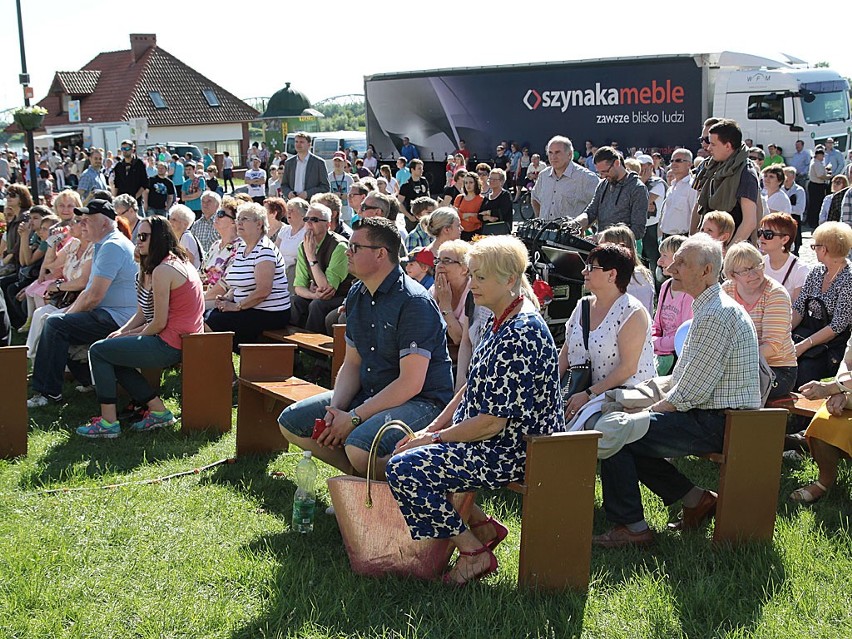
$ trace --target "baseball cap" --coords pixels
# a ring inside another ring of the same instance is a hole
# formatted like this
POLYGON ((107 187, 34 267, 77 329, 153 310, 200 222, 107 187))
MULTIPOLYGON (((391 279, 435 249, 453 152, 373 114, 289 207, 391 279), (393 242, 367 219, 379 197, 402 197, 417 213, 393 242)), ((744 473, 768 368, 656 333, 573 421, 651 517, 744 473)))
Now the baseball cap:
POLYGON ((345 153, 341 151, 338 151, 333 154, 332 159, 335 160, 339 159, 340 160, 346 163, 347 159, 347 158, 345 153))
POLYGON ((89 202, 88 207, 75 207, 74 210, 75 214, 82 215, 102 214, 114 220, 116 219, 116 213, 111 202, 104 200, 94 199, 89 202))
POLYGON ((418 262, 430 268, 434 266, 434 256, 431 251, 430 251, 424 247, 420 247, 410 252, 405 259, 405 263, 418 262))
POLYGON ((640 154, 636 156, 636 158, 640 163, 641 164, 653 164, 653 159, 650 155, 644 154, 640 154))

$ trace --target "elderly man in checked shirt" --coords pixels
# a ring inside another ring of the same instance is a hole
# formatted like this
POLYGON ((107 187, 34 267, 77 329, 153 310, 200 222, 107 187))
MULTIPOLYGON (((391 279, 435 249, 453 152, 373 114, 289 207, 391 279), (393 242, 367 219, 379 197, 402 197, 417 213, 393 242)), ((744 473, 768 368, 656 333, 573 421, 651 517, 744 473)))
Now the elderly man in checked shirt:
POLYGON ((640 480, 668 505, 681 501, 683 513, 678 521, 668 525, 675 530, 693 530, 715 512, 717 494, 697 487, 665 458, 722 451, 726 409, 757 409, 761 403, 758 368, 758 344, 755 329, 747 311, 721 290, 718 281, 722 260, 721 245, 703 233, 689 238, 677 252, 669 269, 673 280, 672 288, 693 296, 693 321, 681 355, 672 374, 673 386, 664 398, 649 409, 635 414, 612 413, 598 420, 596 428, 605 431, 614 427, 624 429, 626 446, 601 461, 603 504, 607 517, 616 527, 592 541, 602 547, 646 546, 654 542, 654 536, 644 519, 639 487, 640 480))

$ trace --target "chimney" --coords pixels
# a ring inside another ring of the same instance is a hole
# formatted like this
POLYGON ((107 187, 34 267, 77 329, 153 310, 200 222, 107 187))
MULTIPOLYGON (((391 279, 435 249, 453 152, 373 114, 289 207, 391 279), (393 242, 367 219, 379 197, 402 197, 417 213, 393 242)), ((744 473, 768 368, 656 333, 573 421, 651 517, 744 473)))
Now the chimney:
POLYGON ((131 49, 134 62, 137 62, 145 53, 148 49, 156 46, 156 34, 130 34, 131 49))

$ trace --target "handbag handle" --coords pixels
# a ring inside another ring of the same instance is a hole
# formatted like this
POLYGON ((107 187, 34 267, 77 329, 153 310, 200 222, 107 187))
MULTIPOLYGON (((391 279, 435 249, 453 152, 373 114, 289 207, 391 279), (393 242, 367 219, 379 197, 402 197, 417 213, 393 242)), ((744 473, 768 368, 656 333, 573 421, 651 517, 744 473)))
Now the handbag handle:
POLYGON ((587 298, 582 300, 581 317, 581 326, 583 333, 583 340, 585 348, 588 354, 589 347, 588 347, 590 328, 590 300, 587 298))
POLYGON ((383 435, 389 430, 400 430, 409 437, 413 437, 414 433, 409 426, 400 420, 392 420, 387 422, 379 429, 374 438, 369 451, 366 478, 366 499, 365 504, 367 508, 371 508, 373 504, 371 496, 371 481, 375 471, 375 466, 378 446, 383 435))

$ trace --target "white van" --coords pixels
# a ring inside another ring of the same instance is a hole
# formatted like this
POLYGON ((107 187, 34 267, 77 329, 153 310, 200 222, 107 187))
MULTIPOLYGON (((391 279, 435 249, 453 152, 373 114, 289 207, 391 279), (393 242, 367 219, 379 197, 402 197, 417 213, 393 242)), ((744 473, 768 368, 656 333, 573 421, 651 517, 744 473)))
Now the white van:
MULTIPOLYGON (((311 152, 320 157, 325 161, 328 171, 332 172, 332 157, 335 152, 341 150, 354 149, 358 151, 358 157, 363 158, 367 148, 366 133, 362 131, 337 131, 335 132, 327 132, 309 133, 312 139, 311 152)), ((295 143, 295 133, 288 133, 285 142, 285 152, 290 156, 296 154, 295 143)))

